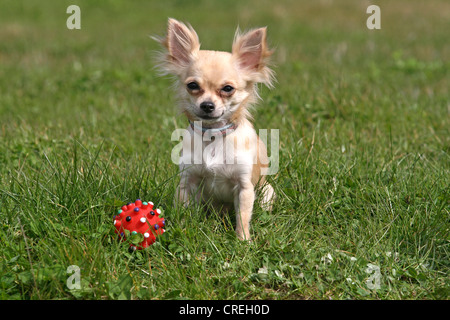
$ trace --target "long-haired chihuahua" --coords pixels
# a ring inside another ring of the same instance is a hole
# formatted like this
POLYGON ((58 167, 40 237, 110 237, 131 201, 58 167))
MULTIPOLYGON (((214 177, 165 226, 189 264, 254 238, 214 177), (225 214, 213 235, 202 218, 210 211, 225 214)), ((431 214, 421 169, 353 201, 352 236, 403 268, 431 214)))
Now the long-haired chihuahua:
POLYGON ((176 192, 176 200, 184 204, 208 202, 222 206, 233 205, 236 212, 236 233, 241 240, 250 240, 250 222, 257 191, 261 192, 259 205, 266 210, 271 210, 275 194, 271 185, 264 179, 268 164, 267 148, 258 136, 252 124, 249 109, 258 99, 257 84, 262 83, 269 87, 273 87, 274 73, 268 66, 268 60, 272 53, 266 45, 266 28, 255 29, 243 34, 236 32, 231 52, 200 50, 199 38, 193 28, 174 19, 169 19, 167 36, 163 38, 154 38, 166 48, 162 53, 159 66, 163 73, 175 76, 180 108, 191 124, 187 129, 192 139, 183 139, 180 161, 180 183, 176 192), (199 140, 200 144, 196 147, 194 142, 199 140))

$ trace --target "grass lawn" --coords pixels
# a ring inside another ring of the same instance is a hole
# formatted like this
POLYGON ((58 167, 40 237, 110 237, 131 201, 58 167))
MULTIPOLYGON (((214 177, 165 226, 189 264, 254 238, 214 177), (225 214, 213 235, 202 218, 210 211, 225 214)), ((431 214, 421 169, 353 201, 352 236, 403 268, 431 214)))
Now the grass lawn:
POLYGON ((287 1, 172 1, 26 1, 4 0, 0 2, 0 299, 449 299, 449 287, 450 133, 449 74, 450 58, 450 3, 446 1, 287 1), (191 23, 197 31, 204 49, 230 50, 235 29, 268 26, 269 43, 276 48, 273 61, 278 81, 273 91, 261 87, 262 100, 254 113, 256 129, 280 129, 279 173, 269 178, 279 196, 271 214, 256 206, 252 222, 253 243, 240 242, 234 234, 234 217, 213 213, 207 215, 202 207, 177 208, 172 205, 179 171, 169 156, 177 142, 170 140, 173 129, 186 127, 186 119, 178 114, 169 79, 159 77, 154 68, 154 52, 159 47, 148 35, 164 35, 168 16, 191 23), (167 232, 147 250, 129 253, 127 244, 117 242, 111 218, 122 205, 137 198, 153 202, 163 208, 167 232), (81 7, 81 30, 66 29, 67 7, 72 3, 81 7), (373 3, 381 7, 381 30, 368 30, 366 7, 373 3), (70 290, 66 285, 68 266, 80 267, 81 290, 70 290))

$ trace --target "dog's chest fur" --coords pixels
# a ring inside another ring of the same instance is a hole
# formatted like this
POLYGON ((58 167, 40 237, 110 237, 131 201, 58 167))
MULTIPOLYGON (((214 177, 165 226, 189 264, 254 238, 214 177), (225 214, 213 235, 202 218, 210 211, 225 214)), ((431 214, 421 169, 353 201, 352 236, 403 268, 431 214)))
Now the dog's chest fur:
MULTIPOLYGON (((244 126, 238 128, 233 132, 223 137, 219 135, 209 141, 209 138, 203 138, 201 142, 201 150, 195 149, 199 147, 198 139, 197 144, 191 143, 190 149, 190 154, 183 154, 180 169, 186 171, 190 178, 200 183, 204 199, 211 198, 217 201, 226 202, 233 202, 238 191, 242 180, 251 176, 252 166, 255 159, 256 151, 254 147, 256 143, 256 133, 253 128, 248 128, 244 126), (185 165, 186 160, 190 161, 191 165, 185 165), (199 153, 201 153, 201 163, 199 163, 199 153), (197 158, 194 158, 194 153, 197 158)), ((193 131, 191 136, 198 135, 194 138, 201 139, 199 135, 193 131)))

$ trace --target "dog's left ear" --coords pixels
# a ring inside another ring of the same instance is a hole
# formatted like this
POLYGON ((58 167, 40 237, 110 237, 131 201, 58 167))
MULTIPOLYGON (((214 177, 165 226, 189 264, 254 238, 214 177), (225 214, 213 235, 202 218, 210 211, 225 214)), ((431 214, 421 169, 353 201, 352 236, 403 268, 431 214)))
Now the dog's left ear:
POLYGON ((174 63, 178 64, 180 66, 184 66, 189 64, 192 55, 199 51, 200 43, 197 35, 194 29, 190 25, 188 26, 174 19, 169 19, 168 24, 167 46, 170 56, 174 63))
POLYGON ((168 30, 166 38, 153 37, 153 39, 157 41, 165 47, 168 50, 159 56, 160 63, 159 67, 164 73, 168 73, 178 75, 185 69, 198 52, 200 48, 200 44, 198 36, 194 29, 190 26, 169 17, 168 24, 168 30))
POLYGON ((232 48, 232 53, 236 60, 238 67, 243 71, 248 74, 250 81, 263 83, 272 88, 273 76, 273 71, 268 66, 269 58, 273 52, 268 49, 266 38, 267 30, 265 27, 249 31, 244 34, 240 34, 239 29, 236 33, 232 48))

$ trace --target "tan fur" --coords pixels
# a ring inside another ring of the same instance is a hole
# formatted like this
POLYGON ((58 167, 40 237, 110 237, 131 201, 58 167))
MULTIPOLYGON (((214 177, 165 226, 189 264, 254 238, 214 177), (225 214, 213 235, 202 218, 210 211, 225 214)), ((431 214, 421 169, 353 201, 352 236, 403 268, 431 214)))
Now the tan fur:
MULTIPOLYGON (((266 147, 257 135, 249 120, 251 118, 249 108, 258 99, 257 83, 263 83, 269 87, 273 86, 274 74, 268 65, 272 51, 268 49, 266 40, 267 34, 266 28, 255 29, 245 33, 236 32, 231 53, 218 51, 200 50, 200 44, 197 34, 190 25, 186 25, 174 19, 169 19, 166 38, 155 38, 166 50, 160 56, 160 68, 163 74, 176 75, 181 112, 192 122, 201 121, 204 128, 220 128, 233 123, 238 127, 223 138, 223 145, 219 146, 212 142, 203 140, 201 148, 203 160, 202 164, 193 164, 194 146, 193 142, 183 142, 183 153, 180 162, 180 184, 177 190, 178 201, 188 206, 192 201, 203 201, 210 200, 214 203, 234 204, 236 212, 236 234, 241 239, 250 240, 250 223, 257 186, 262 190, 262 208, 270 210, 275 196, 273 189, 264 179, 263 169, 269 167, 266 147), (219 163, 220 156, 232 162, 219 163), (213 107, 205 110, 205 104, 213 107), (231 153, 228 147, 234 148, 231 153)), ((189 125, 188 129, 192 137, 198 134, 189 125)))
POLYGON ((258 185, 264 185, 265 180, 265 176, 261 175, 262 169, 263 168, 268 168, 268 163, 267 150, 265 145, 258 136, 258 147, 257 160, 252 169, 252 182, 255 187, 258 185))

